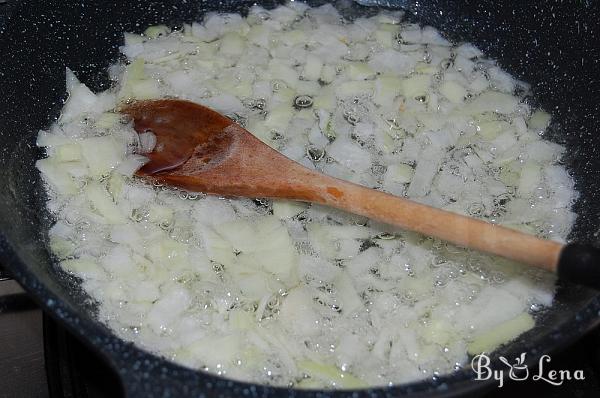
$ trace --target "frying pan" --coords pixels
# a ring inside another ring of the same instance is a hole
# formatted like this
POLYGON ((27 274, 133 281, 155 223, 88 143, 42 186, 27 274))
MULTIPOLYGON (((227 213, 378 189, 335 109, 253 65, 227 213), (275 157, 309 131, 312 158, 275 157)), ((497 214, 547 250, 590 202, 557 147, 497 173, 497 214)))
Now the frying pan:
MULTIPOLYGON (((71 67, 82 81, 96 91, 111 86, 105 69, 119 58, 118 49, 124 31, 141 32, 146 26, 162 23, 173 26, 199 19, 209 10, 244 12, 254 1, 165 0, 161 1, 137 0, 25 0, 12 5, 12 14, 0 36, 0 163, 0 261, 49 314, 104 357, 120 378, 125 395, 132 397, 200 396, 205 397, 246 396, 342 397, 388 397, 406 394, 414 396, 462 396, 493 388, 495 381, 476 381, 469 367, 450 375, 399 386, 349 392, 302 391, 236 382, 179 366, 135 347, 119 339, 94 318, 94 304, 78 286, 77 281, 60 271, 45 245, 50 220, 44 206, 45 194, 33 162, 44 155, 34 146, 37 130, 49 126, 57 117, 65 97, 64 76, 65 66, 71 67)), ((571 238, 592 243, 597 240, 600 218, 600 138, 596 128, 600 99, 600 47, 597 3, 585 0, 511 1, 485 0, 389 0, 385 4, 405 8, 409 19, 438 28, 455 41, 472 41, 514 75, 532 84, 536 104, 551 112, 555 121, 548 136, 569 148, 564 162, 575 178, 580 197, 574 208, 579 215, 571 238)), ((502 349, 502 354, 510 358, 527 352, 527 364, 531 366, 543 355, 565 348, 600 322, 600 297, 597 292, 573 285, 559 285, 555 305, 541 316, 537 326, 502 349)), ((353 4, 350 12, 367 13, 374 9, 353 4)), ((273 8, 278 2, 270 0, 262 5, 273 8)), ((377 0, 360 0, 377 4, 377 0)))

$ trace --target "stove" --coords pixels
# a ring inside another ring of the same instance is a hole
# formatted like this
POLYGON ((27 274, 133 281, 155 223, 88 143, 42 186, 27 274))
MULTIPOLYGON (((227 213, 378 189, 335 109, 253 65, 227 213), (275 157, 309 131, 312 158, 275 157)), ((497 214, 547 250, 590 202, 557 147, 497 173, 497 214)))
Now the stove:
MULTIPOLYGON (((34 302, 0 266, 0 398, 44 398, 51 397, 86 398, 123 397, 119 379, 109 366, 95 353, 39 309, 34 302)), ((507 396, 542 396, 548 398, 570 397, 579 398, 597 397, 600 390, 600 329, 596 329, 565 351, 553 355, 551 363, 544 368, 546 374, 550 369, 567 370, 572 374, 577 370, 582 370, 586 379, 565 381, 560 387, 539 381, 508 382, 501 388, 497 388, 481 397, 493 398, 507 396)), ((532 374, 537 374, 536 370, 531 370, 532 374)))
POLYGON ((83 398, 122 397, 123 395, 118 377, 101 358, 68 332, 50 317, 46 315, 9 275, 4 269, 0 266, 0 398, 52 398, 56 397, 83 398))
POLYGON ((9 280, 4 272, 0 272, 0 397, 48 397, 44 361, 43 336, 41 327, 42 321, 42 314, 33 302, 14 281, 9 280))
POLYGON ((98 355, 83 344, 47 315, 43 315, 42 325, 44 340, 44 354, 48 391, 50 397, 66 397, 99 398, 108 397, 115 398, 124 396, 117 376, 112 370, 98 355))

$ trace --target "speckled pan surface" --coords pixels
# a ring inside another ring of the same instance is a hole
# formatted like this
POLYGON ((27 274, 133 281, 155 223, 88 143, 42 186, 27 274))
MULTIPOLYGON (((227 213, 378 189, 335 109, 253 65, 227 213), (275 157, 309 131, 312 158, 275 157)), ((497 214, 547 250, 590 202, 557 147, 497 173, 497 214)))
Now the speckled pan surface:
MULTIPOLYGON (((142 31, 145 26, 160 23, 176 25, 198 19, 208 10, 240 11, 251 5, 252 1, 147 0, 117 1, 29 0, 17 4, 0 39, 0 94, 0 240, 0 262, 9 267, 17 280, 54 316, 106 357, 120 375, 127 396, 138 397, 317 396, 387 397, 408 394, 415 396, 463 396, 491 386, 480 381, 472 381, 473 373, 467 370, 436 380, 389 388, 350 392, 305 392, 235 382, 183 368, 142 351, 116 338, 103 326, 93 320, 93 307, 74 281, 57 271, 44 246, 48 221, 44 212, 44 199, 34 163, 42 154, 33 146, 38 129, 48 126, 57 116, 65 97, 64 67, 71 67, 82 81, 98 91, 109 85, 104 69, 118 58, 118 47, 123 31, 142 31)), ((526 2, 475 0, 452 1, 430 0, 359 0, 364 3, 398 4, 406 9, 411 19, 435 26, 457 41, 472 41, 510 71, 533 85, 536 101, 551 113, 565 135, 554 137, 569 147, 566 162, 576 179, 581 198, 576 206, 579 218, 572 238, 596 243, 600 222, 600 140, 599 134, 600 80, 599 7, 596 2, 583 0, 526 2)), ((600 322, 600 297, 594 292, 573 286, 560 286, 556 306, 543 316, 543 323, 502 350, 505 356, 526 351, 531 364, 541 355, 563 348, 600 322)), ((353 6, 352 12, 370 12, 360 6, 353 6)), ((274 6, 278 2, 265 2, 266 6, 274 6)))

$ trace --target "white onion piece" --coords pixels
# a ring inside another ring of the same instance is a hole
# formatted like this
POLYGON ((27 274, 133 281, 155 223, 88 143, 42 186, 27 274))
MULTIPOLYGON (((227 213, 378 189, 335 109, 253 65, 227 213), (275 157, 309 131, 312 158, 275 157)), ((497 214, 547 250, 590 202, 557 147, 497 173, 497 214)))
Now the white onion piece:
POLYGON ((137 170, 138 170, 145 164, 150 160, 144 156, 138 155, 130 155, 125 159, 117 166, 115 170, 119 173, 125 176, 130 177, 134 175, 137 170))
POLYGON ((154 133, 150 131, 145 131, 147 132, 140 133, 138 137, 139 137, 139 153, 144 154, 149 153, 153 151, 156 145, 157 139, 154 133))
POLYGON ((68 68, 66 69, 67 81, 66 87, 69 94, 69 97, 61 113, 60 120, 64 123, 71 121, 82 114, 88 113, 92 110, 97 108, 98 99, 95 94, 90 91, 85 85, 81 84, 73 72, 68 68))

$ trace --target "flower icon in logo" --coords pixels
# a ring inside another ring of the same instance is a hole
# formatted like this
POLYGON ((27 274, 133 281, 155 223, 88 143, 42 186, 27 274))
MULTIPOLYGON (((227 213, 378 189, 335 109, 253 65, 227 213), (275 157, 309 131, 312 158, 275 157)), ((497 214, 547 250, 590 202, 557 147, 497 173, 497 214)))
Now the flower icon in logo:
POLYGON ((528 378, 529 374, 528 366, 525 363, 526 353, 522 353, 519 357, 515 358, 515 363, 513 366, 505 357, 501 356, 499 358, 500 361, 509 367, 509 378, 516 381, 525 380, 528 378))

